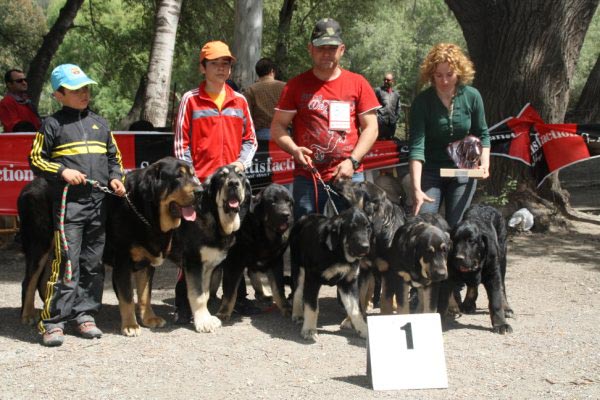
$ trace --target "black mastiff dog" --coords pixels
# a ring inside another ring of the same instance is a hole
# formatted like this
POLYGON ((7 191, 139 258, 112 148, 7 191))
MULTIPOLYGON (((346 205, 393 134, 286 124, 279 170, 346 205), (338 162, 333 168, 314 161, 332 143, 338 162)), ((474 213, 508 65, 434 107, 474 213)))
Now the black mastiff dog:
POLYGON ((379 298, 380 293, 375 293, 376 287, 375 280, 382 280, 381 271, 377 268, 379 255, 388 251, 392 245, 395 234, 400 227, 406 222, 406 214, 400 206, 390 200, 384 189, 370 182, 361 182, 341 181, 335 187, 343 198, 352 206, 358 207, 365 212, 373 227, 372 244, 368 256, 361 260, 361 268, 359 276, 359 297, 362 312, 366 312, 368 304, 373 297, 379 298))
POLYGON ((484 285, 489 301, 489 310, 494 333, 504 334, 512 332, 512 328, 506 321, 505 317, 512 317, 513 312, 506 299, 505 283, 507 248, 507 233, 506 224, 500 212, 491 206, 481 205, 474 205, 466 211, 460 223, 453 229, 452 236, 454 246, 449 258, 449 279, 443 287, 440 297, 440 305, 439 309, 442 316, 447 317, 449 295, 457 284, 463 283, 467 284, 467 293, 461 307, 462 311, 466 313, 474 313, 476 309, 477 290, 480 283, 484 285))
POLYGON ((134 284, 137 294, 137 306, 142 325, 151 328, 163 327, 167 322, 161 317, 156 316, 151 306, 151 292, 154 272, 172 252, 174 232, 181 224, 183 220, 196 218, 193 206, 196 191, 200 186, 192 167, 187 162, 171 157, 166 157, 145 168, 132 171, 126 175, 125 184, 128 198, 108 197, 107 240, 103 258, 105 263, 113 267, 112 281, 115 292, 118 298, 121 317, 121 333, 127 336, 139 336, 140 327, 137 321, 133 290, 134 284))
POLYGON ((24 187, 18 196, 17 203, 20 225, 20 238, 26 263, 25 274, 22 284, 21 303, 21 323, 31 325, 36 323, 35 300, 36 289, 42 300, 46 297, 46 286, 50 273, 49 263, 53 248, 52 238, 53 234, 52 213, 52 199, 48 183, 45 179, 38 177, 24 187))
MULTIPOLYGON (((133 297, 132 277, 134 278, 138 297, 138 305, 142 324, 149 327, 163 327, 166 321, 155 315, 151 307, 152 278, 155 267, 160 266, 171 250, 173 231, 180 225, 183 214, 193 219, 193 208, 194 192, 199 186, 194 173, 187 163, 172 157, 167 157, 143 169, 134 170, 126 175, 125 183, 128 199, 111 196, 107 198, 108 213, 106 243, 104 255, 104 262, 113 266, 113 284, 118 298, 122 322, 121 331, 125 336, 138 336, 141 329, 137 322, 133 297)), ((31 323, 35 320, 34 297, 36 288, 42 293, 45 289, 49 270, 47 263, 52 247, 52 232, 51 199, 46 181, 42 178, 36 178, 22 190, 17 201, 21 220, 21 236, 26 262, 26 271, 23 283, 21 319, 23 323, 31 323)))
POLYGON ((176 241, 178 257, 175 261, 182 266, 185 274, 185 285, 179 281, 176 290, 176 301, 179 313, 190 313, 193 318, 196 332, 213 332, 222 325, 220 319, 210 314, 207 306, 212 286, 218 285, 220 279, 213 279, 213 273, 226 257, 236 239, 236 234, 249 210, 251 198, 251 189, 250 184, 244 173, 231 166, 225 166, 220 168, 203 183, 204 189, 198 197, 195 205, 197 217, 194 221, 184 221, 176 234, 176 241))
POLYGON ((299 274, 297 285, 294 292, 292 318, 296 322, 304 320, 301 334, 306 339, 317 340, 318 295, 321 285, 337 285, 339 296, 354 327, 361 336, 367 338, 367 327, 359 306, 357 282, 360 259, 369 253, 372 231, 371 225, 365 213, 356 207, 352 207, 331 218, 322 215, 312 214, 302 217, 294 226, 290 235, 290 243, 292 268, 298 268, 299 274))
POLYGON ((382 314, 391 314, 393 310, 393 298, 395 294, 399 313, 407 315, 410 311, 408 299, 409 290, 411 286, 417 289, 419 301, 416 312, 437 312, 439 289, 439 283, 448 277, 447 258, 452 245, 450 240, 449 227, 446 221, 437 214, 423 214, 409 218, 405 224, 398 229, 394 236, 392 246, 378 254, 376 261, 377 268, 382 272, 382 287, 381 310, 382 314))
POLYGON ((235 242, 222 265, 223 269, 223 291, 222 302, 217 315, 221 320, 229 320, 236 300, 237 290, 245 268, 250 272, 259 272, 267 274, 274 300, 283 315, 290 315, 291 308, 285 297, 283 279, 283 255, 288 245, 288 240, 293 221, 293 200, 291 194, 284 186, 277 184, 271 184, 261 191, 254 200, 250 211, 242 223, 235 242))

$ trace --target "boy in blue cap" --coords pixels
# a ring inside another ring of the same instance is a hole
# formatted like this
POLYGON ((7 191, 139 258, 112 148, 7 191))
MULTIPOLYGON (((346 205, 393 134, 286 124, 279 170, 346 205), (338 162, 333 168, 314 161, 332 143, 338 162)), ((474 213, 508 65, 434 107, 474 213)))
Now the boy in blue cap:
POLYGON ((105 240, 106 209, 103 192, 92 187, 88 180, 96 181, 103 186, 109 185, 117 195, 124 195, 123 174, 120 152, 106 121, 88 109, 90 98, 90 84, 98 84, 88 77, 77 65, 64 64, 55 68, 51 75, 51 83, 55 98, 63 105, 62 109, 44 120, 40 131, 35 137, 29 159, 30 165, 35 174, 44 177, 49 183, 53 199, 54 255, 39 325, 43 346, 58 346, 63 345, 65 322, 75 322, 78 335, 90 339, 102 337, 102 333, 95 323, 94 317, 101 306, 104 277, 102 258, 105 240), (66 252, 60 237, 59 224, 61 211, 64 215, 64 232, 68 248, 66 252), (66 201, 66 209, 61 209, 61 196, 66 183, 70 185, 66 201), (68 269, 68 260, 72 265, 68 269))

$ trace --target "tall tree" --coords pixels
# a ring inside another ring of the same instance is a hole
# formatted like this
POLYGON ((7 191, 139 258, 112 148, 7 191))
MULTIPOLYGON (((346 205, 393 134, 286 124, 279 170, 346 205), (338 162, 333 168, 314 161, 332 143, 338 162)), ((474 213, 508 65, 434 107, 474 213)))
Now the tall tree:
POLYGON ((287 80, 288 76, 287 68, 285 67, 289 44, 288 43, 292 18, 295 8, 295 0, 283 0, 281 8, 279 12, 278 33, 274 61, 278 68, 282 78, 287 80))
POLYGON ((73 26, 73 22, 84 1, 85 0, 67 0, 60 12, 56 21, 48 33, 44 38, 43 42, 30 64, 28 72, 28 77, 29 89, 32 102, 37 106, 44 81, 51 61, 58 48, 62 42, 68 30, 73 26))
MULTIPOLYGON (((531 0, 527 1, 513 0, 445 0, 461 25, 471 57, 475 64, 477 72, 474 84, 481 92, 485 102, 486 114, 489 121, 498 121, 507 116, 514 115, 529 101, 536 109, 547 123, 559 123, 563 121, 567 108, 570 90, 569 84, 589 25, 600 0, 531 0)), ((496 157, 488 188, 497 193, 504 187, 507 176, 518 177, 532 187, 531 175, 517 163, 496 157)), ((546 196, 551 195, 555 202, 565 210, 569 208, 567 196, 561 190, 556 173, 546 189, 546 196)))
POLYGON ((47 30, 47 26, 43 11, 38 5, 29 0, 23 0, 16 2, 13 0, 0 0, 0 71, 4 71, 16 67, 25 70, 41 44, 43 36, 47 30))
POLYGON ((161 0, 158 5, 156 13, 154 39, 149 62, 144 103, 144 108, 142 119, 149 121, 155 126, 160 127, 164 127, 166 123, 168 112, 171 74, 177 29, 182 3, 183 0, 161 0))
POLYGON ((261 56, 263 19, 263 4, 262 0, 236 0, 235 5, 235 13, 233 53, 237 60, 232 76, 233 81, 237 83, 241 88, 247 87, 253 83, 256 77, 254 69, 256 63, 261 56))

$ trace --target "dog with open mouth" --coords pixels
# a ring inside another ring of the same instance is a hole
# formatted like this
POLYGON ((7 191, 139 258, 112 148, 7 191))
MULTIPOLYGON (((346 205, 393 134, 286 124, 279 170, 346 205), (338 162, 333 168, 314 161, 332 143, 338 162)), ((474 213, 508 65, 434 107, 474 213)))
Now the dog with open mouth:
MULTIPOLYGON (((151 306, 151 292, 154 269, 161 265, 172 250, 173 232, 181 223, 182 217, 194 218, 195 213, 193 207, 195 192, 200 186, 189 164, 172 157, 166 157, 144 168, 131 171, 125 177, 126 198, 111 196, 107 198, 106 242, 103 257, 104 263, 113 267, 113 286, 118 297, 121 317, 121 333, 127 336, 138 336, 141 330, 136 317, 133 287, 134 280, 137 291, 139 311, 142 325, 152 328, 165 326, 165 320, 154 313, 151 306)), ((21 235, 26 261, 26 273, 23 283, 21 321, 29 324, 35 321, 34 298, 36 287, 42 295, 49 274, 48 256, 53 249, 52 237, 51 200, 48 194, 48 183, 42 178, 37 178, 22 190, 18 200, 21 222, 21 235)))
POLYGON ((249 181, 244 173, 236 168, 228 165, 217 169, 203 184, 203 190, 196 200, 195 207, 197 218, 193 221, 184 221, 176 233, 176 263, 181 266, 184 277, 177 282, 176 291, 177 323, 186 323, 192 319, 197 332, 213 332, 221 326, 221 320, 210 314, 207 306, 211 291, 216 292, 221 276, 219 267, 236 241, 236 234, 250 208, 251 190, 249 181))
POLYGON ((341 301, 354 328, 362 338, 367 338, 367 327, 359 305, 357 282, 360 260, 369 253, 372 236, 372 228, 366 214, 358 208, 352 207, 331 218, 316 214, 306 215, 296 222, 290 234, 290 249, 292 268, 296 268, 299 272, 297 284, 294 290, 292 316, 293 322, 304 322, 300 333, 306 340, 317 341, 318 295, 321 285, 337 286, 341 301))
POLYGON ((172 251, 174 231, 178 229, 184 219, 195 219, 195 211, 193 207, 196 192, 200 185, 191 166, 187 163, 173 157, 166 157, 152 164, 146 168, 132 171, 126 177, 125 185, 128 193, 127 199, 113 197, 109 198, 109 211, 107 225, 107 240, 103 259, 105 264, 113 266, 112 282, 118 298, 121 317, 121 333, 127 336, 138 336, 141 332, 136 316, 133 288, 135 284, 137 295, 137 302, 141 325, 151 328, 160 328, 166 324, 165 319, 156 315, 151 306, 151 295, 153 275, 156 267, 160 267, 172 251))

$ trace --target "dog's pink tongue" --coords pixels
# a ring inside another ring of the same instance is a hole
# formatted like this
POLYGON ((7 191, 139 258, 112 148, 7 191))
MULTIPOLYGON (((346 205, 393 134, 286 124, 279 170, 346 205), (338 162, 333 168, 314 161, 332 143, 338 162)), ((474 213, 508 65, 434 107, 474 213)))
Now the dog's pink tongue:
POLYGON ((190 207, 184 207, 181 209, 182 215, 185 220, 191 221, 195 221, 196 217, 196 212, 194 207, 192 206, 188 206, 190 207))
POLYGON ((239 207, 239 201, 237 200, 230 200, 229 203, 228 203, 231 208, 235 208, 239 207))

